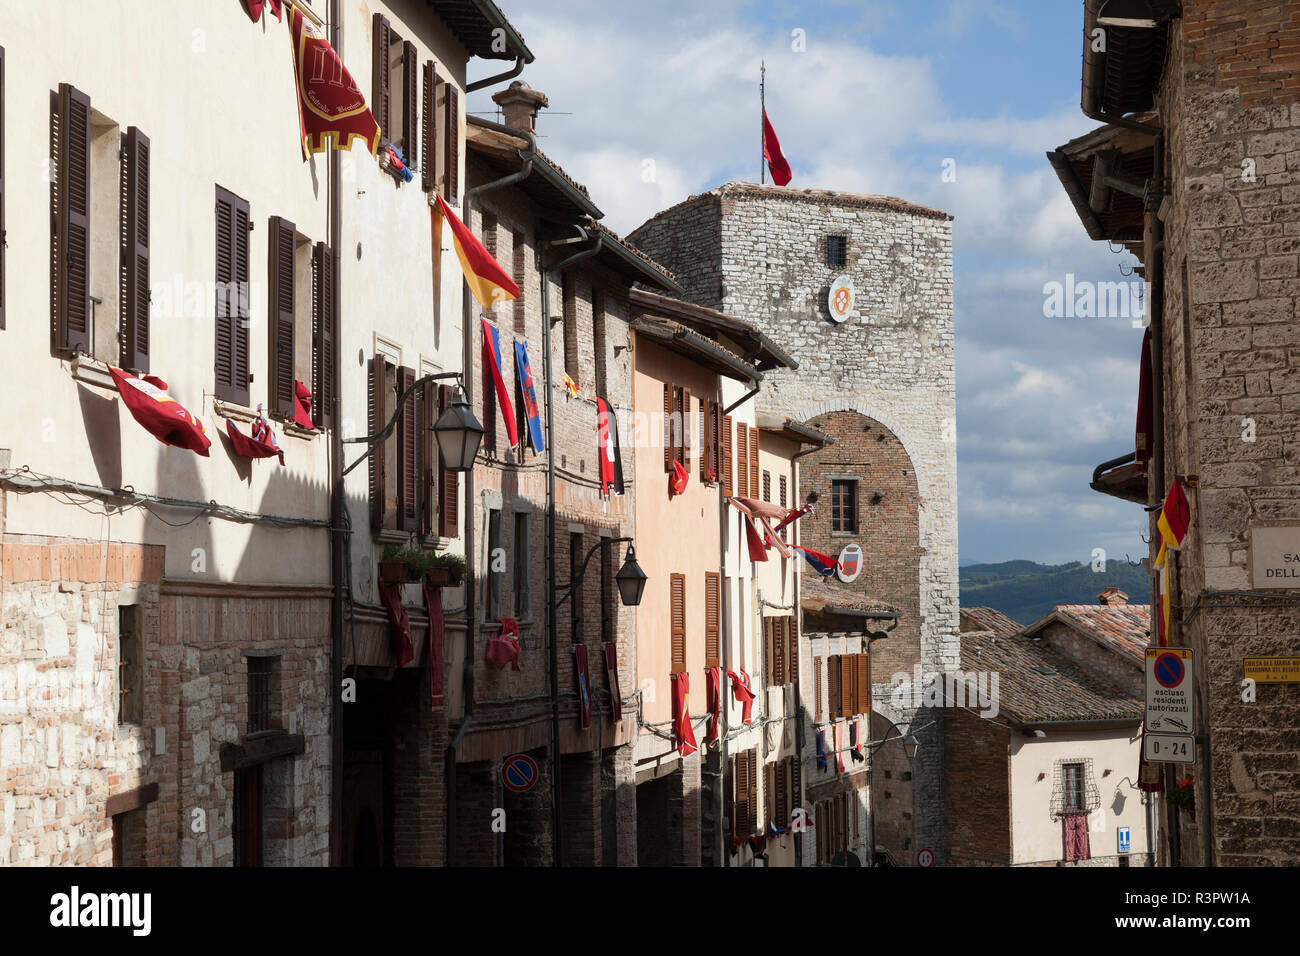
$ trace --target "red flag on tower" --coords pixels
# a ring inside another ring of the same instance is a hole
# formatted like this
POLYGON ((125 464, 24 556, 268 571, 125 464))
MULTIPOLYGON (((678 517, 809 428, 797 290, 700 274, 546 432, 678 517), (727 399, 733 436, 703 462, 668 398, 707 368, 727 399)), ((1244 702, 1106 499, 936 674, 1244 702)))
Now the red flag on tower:
POLYGON ((764 108, 763 115, 763 139, 764 145, 763 154, 775 184, 781 186, 787 185, 792 178, 791 169, 783 153, 778 139, 764 108))

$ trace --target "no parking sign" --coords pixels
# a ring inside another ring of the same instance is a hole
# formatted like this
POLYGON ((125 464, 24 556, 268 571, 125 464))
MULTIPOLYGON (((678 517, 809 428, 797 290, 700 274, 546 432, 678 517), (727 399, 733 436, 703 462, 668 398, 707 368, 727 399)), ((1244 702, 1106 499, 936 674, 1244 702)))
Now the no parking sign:
POLYGON ((526 754, 514 754, 504 760, 501 773, 504 786, 513 792, 521 793, 526 792, 532 788, 538 779, 538 768, 536 762, 526 754))
POLYGON ((1163 733, 1194 734, 1193 686, 1193 650, 1185 648, 1157 647, 1145 649, 1146 689, 1146 711, 1145 726, 1148 731, 1163 733))

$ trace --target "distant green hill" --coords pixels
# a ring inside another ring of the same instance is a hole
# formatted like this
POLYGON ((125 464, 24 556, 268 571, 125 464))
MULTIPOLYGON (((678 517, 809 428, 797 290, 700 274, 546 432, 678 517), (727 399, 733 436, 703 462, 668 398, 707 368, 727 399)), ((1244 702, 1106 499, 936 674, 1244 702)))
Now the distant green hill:
POLYGON ((1054 606, 1062 604, 1093 604, 1103 589, 1109 586, 1119 587, 1129 594, 1132 604, 1147 604, 1150 599, 1149 579, 1145 567, 1121 561, 1107 561, 1105 573, 1094 573, 1088 564, 1076 563, 1048 566, 1023 559, 993 564, 976 564, 960 567, 960 598, 963 607, 984 606, 995 608, 1022 624, 1028 625, 1050 612, 1054 606))

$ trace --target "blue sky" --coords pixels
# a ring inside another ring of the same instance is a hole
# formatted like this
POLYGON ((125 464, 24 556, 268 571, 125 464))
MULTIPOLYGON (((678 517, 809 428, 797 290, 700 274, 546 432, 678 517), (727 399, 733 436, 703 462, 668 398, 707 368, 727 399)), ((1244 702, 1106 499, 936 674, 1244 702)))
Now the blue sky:
MULTIPOLYGON (((1096 126, 1079 111, 1082 3, 1063 0, 874 0, 663 2, 651 5, 621 0, 503 0, 503 8, 538 58, 521 77, 549 95, 551 110, 539 118, 542 148, 589 188, 610 227, 625 234, 660 209, 731 179, 757 180, 759 140, 757 86, 759 62, 767 61, 767 108, 794 171, 793 185, 895 195, 953 213, 957 343, 960 558, 963 563, 1024 558, 1048 562, 1089 561, 1096 547, 1113 559, 1145 554, 1141 508, 1096 494, 1087 487, 1095 464, 1131 450, 1141 332, 1127 319, 1044 318, 1044 284, 1075 280, 1121 281, 1133 258, 1087 238, 1044 154, 1096 126), (947 159, 955 160, 956 182, 942 179, 947 159), (805 50, 793 50, 795 31, 803 31, 805 50), (653 160, 654 181, 642 180, 647 160, 653 160)), ((470 110, 496 109, 481 92, 470 97, 470 110)), ((471 80, 499 65, 472 61, 471 80)))

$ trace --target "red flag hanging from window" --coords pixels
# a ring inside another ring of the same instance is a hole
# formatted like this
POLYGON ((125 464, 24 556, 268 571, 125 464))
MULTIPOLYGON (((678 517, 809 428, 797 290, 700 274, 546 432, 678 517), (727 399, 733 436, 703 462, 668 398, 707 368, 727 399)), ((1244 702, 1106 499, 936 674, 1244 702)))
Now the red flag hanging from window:
POLYGON ((294 6, 291 11, 290 27, 304 161, 313 153, 323 152, 328 146, 327 137, 332 137, 335 147, 348 150, 356 137, 363 140, 372 156, 377 152, 381 133, 379 127, 355 81, 321 31, 294 6))
POLYGON ((783 153, 777 136, 764 109, 763 120, 764 157, 767 162, 774 184, 785 187, 790 181, 792 176, 790 167, 783 153))

